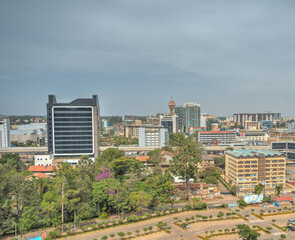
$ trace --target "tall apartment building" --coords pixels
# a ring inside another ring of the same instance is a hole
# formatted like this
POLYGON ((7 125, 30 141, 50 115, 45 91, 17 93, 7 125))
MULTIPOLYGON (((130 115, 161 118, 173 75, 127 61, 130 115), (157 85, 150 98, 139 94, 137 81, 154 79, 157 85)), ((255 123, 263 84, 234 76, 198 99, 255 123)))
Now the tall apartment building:
POLYGON ((155 126, 152 128, 147 128, 143 127, 139 128, 139 147, 153 147, 157 148, 164 147, 167 142, 168 144, 169 138, 168 129, 165 128, 161 126, 155 126))
POLYGON ((185 118, 186 128, 190 128, 199 127, 201 126, 201 111, 200 104, 192 102, 184 104, 185 112, 185 118))
POLYGON ((267 150, 239 149, 240 150, 228 151, 225 154, 225 179, 229 184, 231 186, 237 186, 237 195, 242 196, 247 195, 253 193, 256 185, 260 183, 265 185, 265 194, 275 194, 275 186, 280 185, 285 186, 286 158, 284 154, 280 152, 267 150))
POLYGON ((234 121, 234 122, 238 122, 245 126, 245 121, 250 121, 259 122, 263 120, 267 120, 272 121, 279 120, 281 117, 281 113, 237 113, 233 115, 234 121))
POLYGON ((185 132, 185 123, 186 125, 185 120, 186 120, 185 117, 185 108, 182 106, 176 106, 174 109, 174 111, 177 116, 177 121, 178 131, 183 132, 185 132))
POLYGON ((178 128, 177 123, 177 115, 173 114, 174 115, 160 115, 159 117, 160 121, 160 125, 168 129, 168 133, 169 132, 177 133, 178 128))
POLYGON ((0 120, 0 148, 5 148, 5 149, 10 147, 11 146, 10 139, 10 123, 9 119, 4 119, 0 120))
POLYGON ((49 101, 47 105, 47 117, 48 139, 48 152, 54 154, 54 156, 75 156, 88 155, 91 157, 97 157, 99 152, 99 124, 100 112, 98 98, 97 94, 92 96, 94 97, 87 99, 77 99, 69 103, 58 103, 54 95, 49 95, 49 101))
POLYGON ((186 103, 182 106, 177 106, 174 108, 175 114, 176 114, 178 118, 177 122, 178 128, 178 130, 182 132, 186 132, 186 129, 189 128, 201 127, 201 111, 200 104, 193 102, 189 102, 191 103, 186 103))

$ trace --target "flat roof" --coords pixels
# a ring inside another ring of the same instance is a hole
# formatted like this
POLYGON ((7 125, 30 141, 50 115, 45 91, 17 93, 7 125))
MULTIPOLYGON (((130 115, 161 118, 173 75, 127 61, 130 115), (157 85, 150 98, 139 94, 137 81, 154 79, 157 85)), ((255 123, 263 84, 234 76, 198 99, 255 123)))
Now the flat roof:
POLYGON ((226 151, 226 153, 235 157, 245 157, 249 156, 251 157, 260 155, 269 156, 286 156, 282 153, 277 151, 275 151, 264 149, 238 149, 236 150, 230 151, 226 151))

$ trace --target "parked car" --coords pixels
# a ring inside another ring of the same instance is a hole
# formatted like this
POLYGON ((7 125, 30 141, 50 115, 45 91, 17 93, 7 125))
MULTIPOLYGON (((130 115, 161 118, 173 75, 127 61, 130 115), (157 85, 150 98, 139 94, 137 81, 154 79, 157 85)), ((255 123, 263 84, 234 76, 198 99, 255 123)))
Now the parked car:
POLYGON ((295 191, 292 191, 293 194, 295 194, 295 191))
POLYGON ((266 208, 266 205, 263 203, 260 205, 265 208, 266 208))
POLYGON ((293 219, 289 219, 288 222, 294 225, 295 225, 295 221, 293 219))
POLYGON ((288 194, 284 191, 282 191, 282 194, 288 194))
POLYGON ((291 231, 295 231, 295 228, 292 226, 287 226, 287 229, 291 231))

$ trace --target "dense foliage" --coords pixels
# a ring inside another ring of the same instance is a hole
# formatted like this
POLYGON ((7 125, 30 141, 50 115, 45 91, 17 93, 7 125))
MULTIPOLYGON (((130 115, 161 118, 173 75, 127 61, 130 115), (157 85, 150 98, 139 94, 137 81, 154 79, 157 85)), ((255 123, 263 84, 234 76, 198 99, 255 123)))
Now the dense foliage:
POLYGON ((93 162, 88 156, 82 156, 76 169, 66 163, 62 163, 54 178, 50 179, 26 179, 24 178, 32 173, 28 172, 17 154, 4 154, 0 159, 0 235, 14 233, 14 225, 13 221, 17 223, 18 232, 24 233, 34 228, 60 225, 62 221, 62 203, 64 207, 64 222, 72 222, 76 225, 81 225, 81 220, 99 216, 102 218, 112 213, 117 213, 123 216, 125 213, 133 211, 140 212, 148 208, 156 208, 162 204, 166 204, 170 203, 173 192, 172 184, 173 180, 170 174, 159 171, 148 176, 145 168, 142 163, 134 158, 129 158, 125 157, 123 152, 117 149, 108 149, 93 162), (62 200, 62 191, 64 197, 62 200))

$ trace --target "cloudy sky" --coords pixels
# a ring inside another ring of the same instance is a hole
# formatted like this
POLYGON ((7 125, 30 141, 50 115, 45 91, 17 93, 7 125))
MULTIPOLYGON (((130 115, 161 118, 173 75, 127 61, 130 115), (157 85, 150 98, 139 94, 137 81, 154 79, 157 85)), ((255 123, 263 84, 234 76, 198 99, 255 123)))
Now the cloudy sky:
POLYGON ((55 94, 58 101, 65 102, 80 98, 87 98, 94 94, 99 94, 102 115, 112 115, 135 114, 142 115, 168 111, 168 103, 172 95, 177 105, 193 101, 201 104, 202 112, 223 116, 239 112, 280 112, 285 116, 294 116, 295 84, 295 0, 249 0, 245 1, 229 0, 188 0, 184 1, 168 0, 109 0, 81 1, 67 0, 45 1, 1 0, 0 5, 0 114, 46 114, 46 105, 48 94, 55 94))

